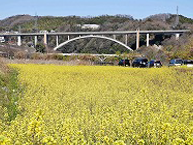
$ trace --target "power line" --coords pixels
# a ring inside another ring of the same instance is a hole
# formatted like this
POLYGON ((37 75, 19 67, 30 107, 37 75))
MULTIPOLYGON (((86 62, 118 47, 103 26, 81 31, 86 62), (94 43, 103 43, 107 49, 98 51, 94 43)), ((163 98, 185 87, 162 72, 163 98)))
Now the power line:
POLYGON ((36 12, 35 16, 35 20, 34 27, 35 32, 38 32, 38 16, 36 12))
POLYGON ((18 32, 21 33, 21 25, 19 25, 18 28, 18 32))
POLYGON ((177 5, 176 13, 176 17, 175 26, 176 28, 179 24, 179 7, 177 5))

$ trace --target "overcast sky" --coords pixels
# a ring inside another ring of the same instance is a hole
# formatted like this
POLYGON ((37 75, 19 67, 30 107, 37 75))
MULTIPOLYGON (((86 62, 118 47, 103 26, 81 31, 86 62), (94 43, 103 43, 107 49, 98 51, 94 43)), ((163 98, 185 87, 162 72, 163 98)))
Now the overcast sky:
POLYGON ((108 14, 109 15, 123 14, 130 15, 137 19, 142 19, 150 15, 162 13, 172 13, 172 14, 176 13, 176 7, 179 6, 179 13, 187 17, 193 18, 193 0, 0 0, 0 20, 10 16, 21 14, 27 14, 34 15, 36 13, 41 16, 67 16, 71 15, 84 16, 95 16, 108 14))

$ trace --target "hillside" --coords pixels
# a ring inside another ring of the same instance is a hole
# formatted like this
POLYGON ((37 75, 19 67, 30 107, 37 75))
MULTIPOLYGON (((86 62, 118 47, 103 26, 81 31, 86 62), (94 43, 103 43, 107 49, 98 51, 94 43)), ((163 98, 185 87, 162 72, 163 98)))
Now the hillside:
MULTIPOLYGON (((147 29, 166 29, 171 28, 174 23, 175 23, 175 19, 176 15, 170 14, 155 14, 157 15, 152 15, 142 20, 138 20, 129 15, 114 15, 116 16, 105 15, 94 17, 89 17, 69 16, 65 17, 43 16, 39 16, 37 22, 37 29, 40 30, 46 30, 51 31, 49 30, 62 31, 81 31, 81 29, 78 29, 77 24, 83 25, 84 24, 96 24, 101 25, 100 31, 101 30, 105 31, 108 30, 134 30, 139 27, 139 28, 144 30, 147 29)), ((0 23, 0 28, 3 30, 12 30, 17 31, 20 24, 22 31, 23 32, 32 32, 34 28, 35 22, 35 18, 34 16, 26 15, 17 15, 1 20, 0 23)), ((178 25, 184 25, 193 24, 193 19, 180 15, 180 20, 179 18, 180 24, 178 25)))
MULTIPOLYGON (((105 15, 94 17, 88 17, 70 16, 64 17, 42 16, 38 17, 37 24, 37 28, 35 28, 35 17, 28 15, 19 15, 10 17, 0 21, 0 31, 18 31, 20 25, 22 33, 28 32, 32 32, 44 30, 51 31, 60 32, 91 31, 114 31, 131 30, 135 30, 139 28, 142 30, 156 30, 179 29, 186 29, 193 30, 193 19, 185 17, 180 15, 179 20, 179 24, 175 29, 174 27, 176 15, 170 14, 156 14, 158 15, 153 15, 146 18, 142 20, 138 20, 129 15, 117 15, 113 16, 105 15), (100 26, 98 29, 82 29, 83 24, 96 24, 100 26)), ((112 42, 103 40, 95 39, 87 39, 85 40, 80 40, 76 42, 70 43, 67 47, 61 51, 66 52, 81 52, 88 53, 86 52, 93 53, 114 53, 118 50, 122 52, 126 51, 125 48, 120 48, 120 46, 112 42)), ((156 44, 161 44, 163 40, 169 37, 161 36, 155 36, 151 38, 152 43, 156 42, 156 44)), ((136 45, 135 42, 135 36, 130 35, 128 42, 129 46, 134 49, 136 45)), ((49 39, 49 48, 53 48, 55 45, 55 39, 49 39)), ((123 42, 126 39, 122 36, 117 36, 117 39, 123 42)), ((141 36, 141 45, 145 44, 145 36, 141 36)), ((68 38, 60 37, 60 43, 64 42, 68 38)))
POLYGON ((15 16, 14 16, 4 19, 0 21, 0 30, 11 30, 15 27, 19 25, 23 25, 21 24, 31 21, 35 20, 34 19, 34 17, 29 15, 17 15, 15 16))

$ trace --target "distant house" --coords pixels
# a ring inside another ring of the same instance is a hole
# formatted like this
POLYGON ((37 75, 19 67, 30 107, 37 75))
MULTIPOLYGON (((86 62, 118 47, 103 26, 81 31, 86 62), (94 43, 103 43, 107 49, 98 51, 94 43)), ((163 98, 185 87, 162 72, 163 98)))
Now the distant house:
POLYGON ((100 25, 96 24, 84 24, 82 25, 78 24, 77 27, 81 27, 81 29, 89 29, 96 30, 100 28, 100 25))
POLYGON ((50 33, 55 33, 57 31, 53 30, 50 30, 50 33))
POLYGON ((43 30, 39 31, 39 33, 48 33, 48 31, 46 30, 43 30))

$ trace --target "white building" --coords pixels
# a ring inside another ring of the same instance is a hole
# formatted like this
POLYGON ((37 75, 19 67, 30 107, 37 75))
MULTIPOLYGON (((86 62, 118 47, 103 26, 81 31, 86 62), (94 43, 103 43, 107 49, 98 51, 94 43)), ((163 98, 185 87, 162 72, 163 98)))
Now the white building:
POLYGON ((46 30, 40 30, 39 33, 48 33, 48 31, 46 30))
POLYGON ((85 24, 81 25, 79 23, 77 26, 82 28, 80 29, 89 29, 96 30, 100 28, 100 25, 94 24, 85 24))

